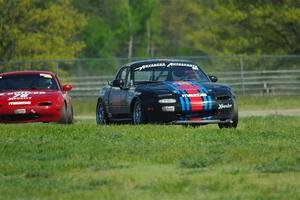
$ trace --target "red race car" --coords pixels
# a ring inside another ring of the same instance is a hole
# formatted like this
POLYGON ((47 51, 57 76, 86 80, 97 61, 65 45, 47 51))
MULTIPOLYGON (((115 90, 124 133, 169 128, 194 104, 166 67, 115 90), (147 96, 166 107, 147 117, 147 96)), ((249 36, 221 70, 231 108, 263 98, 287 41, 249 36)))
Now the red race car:
POLYGON ((0 74, 0 122, 5 123, 43 122, 59 122, 65 124, 71 124, 73 120, 73 110, 71 97, 66 93, 72 89, 72 85, 61 85, 56 75, 52 72, 38 71, 21 71, 19 72, 9 72, 0 74))

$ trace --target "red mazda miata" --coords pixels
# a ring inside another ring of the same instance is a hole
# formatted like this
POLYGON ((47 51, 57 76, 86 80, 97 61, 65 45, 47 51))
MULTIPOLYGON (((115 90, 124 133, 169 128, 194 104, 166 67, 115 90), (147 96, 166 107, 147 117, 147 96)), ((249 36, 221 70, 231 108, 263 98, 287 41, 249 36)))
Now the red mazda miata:
POLYGON ((71 97, 66 93, 72 89, 72 85, 61 85, 56 75, 52 72, 38 71, 21 71, 19 72, 9 72, 0 74, 0 122, 5 123, 43 122, 58 122, 66 124, 71 124, 73 120, 73 110, 71 97))

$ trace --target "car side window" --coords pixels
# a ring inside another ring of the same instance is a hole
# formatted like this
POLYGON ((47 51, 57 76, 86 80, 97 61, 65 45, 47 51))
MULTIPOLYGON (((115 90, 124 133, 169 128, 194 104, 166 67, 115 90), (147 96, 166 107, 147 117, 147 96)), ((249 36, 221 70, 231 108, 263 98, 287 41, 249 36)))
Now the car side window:
POLYGON ((130 87, 131 85, 131 74, 129 68, 127 68, 127 74, 125 83, 125 87, 130 87))
POLYGON ((126 80, 127 70, 127 68, 125 68, 121 71, 120 78, 121 79, 124 81, 126 80))
POLYGON ((125 67, 121 69, 120 70, 116 78, 116 79, 121 80, 123 80, 124 84, 125 87, 129 87, 131 84, 130 85, 131 76, 130 72, 129 67, 125 67))

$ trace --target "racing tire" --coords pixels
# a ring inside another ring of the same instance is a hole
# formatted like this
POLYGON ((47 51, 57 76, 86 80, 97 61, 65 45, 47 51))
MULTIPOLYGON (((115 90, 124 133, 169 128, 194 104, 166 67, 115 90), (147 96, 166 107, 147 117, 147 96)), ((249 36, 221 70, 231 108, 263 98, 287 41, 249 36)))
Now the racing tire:
POLYGON ((105 108, 103 102, 100 100, 99 99, 97 104, 96 111, 96 122, 98 125, 109 124, 109 120, 107 116, 106 115, 105 108))
MULTIPOLYGON (((58 123, 63 124, 71 124, 73 121, 73 114, 70 115, 70 112, 68 112, 67 105, 65 102, 64 105, 62 109, 61 116, 61 117, 58 123)), ((72 114, 72 111, 71 112, 72 114)))
POLYGON ((71 108, 69 112, 68 111, 67 122, 68 124, 72 124, 73 122, 74 117, 73 106, 71 106, 71 108))
POLYGON ((132 111, 132 123, 135 125, 143 124, 146 123, 145 114, 142 109, 142 108, 140 100, 137 99, 134 103, 132 111))
POLYGON ((219 123, 218 125, 220 129, 225 128, 237 128, 238 122, 238 112, 237 103, 234 103, 234 108, 231 114, 231 118, 230 118, 232 121, 232 123, 219 123))

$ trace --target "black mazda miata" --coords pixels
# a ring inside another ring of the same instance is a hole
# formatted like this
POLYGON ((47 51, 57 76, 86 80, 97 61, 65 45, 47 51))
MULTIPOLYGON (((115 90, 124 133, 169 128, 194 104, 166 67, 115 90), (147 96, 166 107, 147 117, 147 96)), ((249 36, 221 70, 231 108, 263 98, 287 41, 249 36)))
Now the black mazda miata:
POLYGON ((200 67, 195 63, 189 61, 168 59, 153 59, 134 62, 127 64, 120 68, 115 77, 107 86, 100 90, 96 111, 96 120, 97 124, 106 124, 112 122, 132 122, 133 124, 150 123, 165 123, 190 125, 213 124, 218 124, 220 128, 236 128, 238 123, 238 111, 235 96, 228 86, 220 84, 216 84, 217 77, 210 75, 206 75, 200 67))

